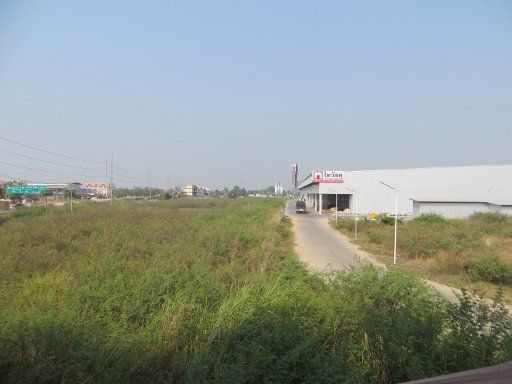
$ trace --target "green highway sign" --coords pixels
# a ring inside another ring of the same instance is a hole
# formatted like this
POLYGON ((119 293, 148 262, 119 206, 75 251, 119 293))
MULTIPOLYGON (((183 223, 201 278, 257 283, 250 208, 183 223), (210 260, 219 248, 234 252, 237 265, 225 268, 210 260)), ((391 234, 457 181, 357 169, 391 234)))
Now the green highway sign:
POLYGON ((19 185, 15 186, 7 186, 7 195, 18 194, 38 194, 43 191, 47 190, 47 185, 19 185))

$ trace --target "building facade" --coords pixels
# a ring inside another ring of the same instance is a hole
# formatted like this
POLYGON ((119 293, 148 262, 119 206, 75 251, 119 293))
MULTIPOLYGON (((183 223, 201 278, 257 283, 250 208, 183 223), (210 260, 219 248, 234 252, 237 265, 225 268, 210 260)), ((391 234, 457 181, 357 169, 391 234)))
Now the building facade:
MULTIPOLYGON (((473 208, 468 209, 464 215, 482 209, 483 205, 476 203, 485 203, 491 205, 512 200, 512 165, 484 165, 478 166, 443 167, 354 171, 314 171, 300 183, 298 188, 302 199, 306 200, 309 209, 321 212, 336 206, 336 197, 339 211, 357 212, 361 214, 380 213, 395 213, 395 197, 398 204, 398 213, 402 215, 412 215, 420 210, 414 208, 414 202, 437 202, 437 212, 451 218, 453 203, 473 203, 473 208)), ((500 212, 509 213, 508 205, 503 203, 504 209, 500 208, 500 212)))
POLYGON ((108 197, 110 188, 110 184, 109 183, 101 182, 84 182, 86 183, 82 183, 82 188, 88 191, 95 196, 104 198, 108 197))

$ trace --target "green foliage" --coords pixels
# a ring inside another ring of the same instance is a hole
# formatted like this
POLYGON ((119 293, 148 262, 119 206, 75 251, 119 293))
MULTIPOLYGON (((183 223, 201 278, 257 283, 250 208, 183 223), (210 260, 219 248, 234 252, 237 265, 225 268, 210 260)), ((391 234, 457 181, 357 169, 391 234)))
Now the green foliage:
MULTIPOLYGON (((370 266, 332 276, 328 282, 324 276, 309 275, 293 254, 290 223, 282 214, 282 199, 185 199, 176 201, 116 202, 115 207, 89 202, 78 204, 72 213, 56 208, 26 211, 3 224, 0 233, 0 378, 1 383, 60 382, 128 383, 199 382, 291 383, 306 382, 389 383, 410 380, 511 359, 510 320, 503 312, 483 312, 478 301, 450 307, 427 288, 424 283, 394 269, 387 273, 370 266), (489 327, 475 333, 471 317, 462 317, 461 311, 486 320, 489 327), (464 356, 466 346, 485 347, 473 356, 464 356)), ((379 223, 365 224, 369 227, 385 227, 379 223)))
MULTIPOLYGON (((346 231, 350 232, 354 231, 355 222, 356 221, 350 218, 338 218, 337 225, 337 227, 336 228, 345 230, 346 231)), ((332 223, 336 225, 334 221, 332 223)))
POLYGON ((379 217, 379 222, 385 225, 394 225, 394 221, 395 221, 394 217, 389 216, 385 215, 383 215, 379 217))
POLYGON ((477 230, 486 234, 491 234, 499 232, 501 230, 508 229, 512 228, 512 217, 498 213, 493 213, 489 212, 483 213, 474 213, 469 219, 470 225, 477 230))
POLYGON ((443 224, 447 222, 445 218, 437 214, 422 214, 414 219, 414 222, 418 223, 433 224, 443 224))
POLYGON ((473 278, 499 284, 512 284, 512 266, 503 260, 499 255, 492 254, 490 255, 484 255, 473 260, 469 266, 469 271, 473 278))
POLYGON ((463 291, 458 304, 450 304, 448 310, 448 334, 440 340, 444 356, 444 361, 448 370, 467 370, 497 364, 509 359, 512 354, 512 347, 511 318, 509 312, 503 303, 500 291, 493 302, 487 301, 463 291))
POLYGON ((36 207, 19 207, 12 213, 12 217, 19 219, 20 218, 27 218, 34 217, 43 216, 51 212, 53 212, 52 213, 57 211, 56 209, 52 209, 44 206, 40 206, 36 207))

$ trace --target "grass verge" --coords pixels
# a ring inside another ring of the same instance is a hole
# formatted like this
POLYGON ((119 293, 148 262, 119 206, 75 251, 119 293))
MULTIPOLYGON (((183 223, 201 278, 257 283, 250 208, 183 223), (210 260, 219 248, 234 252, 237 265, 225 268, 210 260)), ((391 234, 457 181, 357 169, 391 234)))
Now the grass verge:
POLYGON ((72 214, 64 210, 49 208, 25 211, 0 224, 0 383, 57 383, 70 382, 93 383, 237 382, 244 383, 299 382, 392 383, 497 363, 512 357, 511 323, 500 301, 492 305, 467 296, 456 307, 441 300, 421 282, 397 270, 385 273, 371 266, 331 276, 328 281, 322 276, 309 275, 293 253, 290 226, 282 213, 282 201, 272 199, 212 200, 174 202, 123 202, 112 208, 95 204, 79 204, 72 214))
MULTIPOLYGON (((423 215, 407 223, 398 222, 398 263, 412 273, 425 278, 459 288, 464 287, 481 292, 485 296, 492 297, 501 289, 507 303, 512 303, 512 218, 498 214, 481 213, 464 220, 445 219, 436 215, 423 215)), ((358 221, 358 241, 354 240, 354 219, 338 219, 338 229, 367 251, 387 264, 392 262, 394 221, 390 220, 370 221, 358 221)), ((335 223, 331 221, 332 226, 336 227, 335 223)))

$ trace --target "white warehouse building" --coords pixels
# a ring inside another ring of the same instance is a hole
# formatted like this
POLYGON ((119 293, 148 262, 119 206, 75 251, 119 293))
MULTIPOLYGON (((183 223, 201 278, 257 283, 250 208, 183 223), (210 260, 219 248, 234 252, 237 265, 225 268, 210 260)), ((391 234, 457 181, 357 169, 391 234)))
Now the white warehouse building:
POLYGON ((298 184, 298 191, 310 210, 322 211, 336 207, 336 197, 339 211, 348 211, 360 214, 380 213, 384 212, 390 214, 395 213, 395 190, 399 215, 416 215, 436 213, 446 217, 463 218, 477 212, 499 212, 512 215, 512 165, 482 165, 473 166, 440 167, 351 171, 314 171, 298 184))

